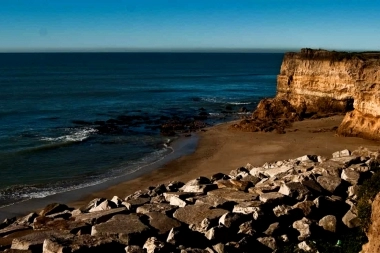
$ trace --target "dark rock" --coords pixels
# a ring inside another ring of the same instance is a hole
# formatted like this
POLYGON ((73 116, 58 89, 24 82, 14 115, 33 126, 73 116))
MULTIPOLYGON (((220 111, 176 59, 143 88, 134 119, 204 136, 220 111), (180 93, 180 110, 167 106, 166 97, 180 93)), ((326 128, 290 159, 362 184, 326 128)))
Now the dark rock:
POLYGON ((341 186, 342 186, 342 182, 341 178, 333 176, 321 176, 317 178, 317 181, 323 188, 331 193, 335 193, 339 191, 341 186))
POLYGON ((217 208, 215 209, 210 209, 213 208, 209 205, 204 205, 206 204, 202 205, 186 206, 184 207, 179 209, 174 212, 173 217, 182 222, 190 225, 191 224, 195 224, 200 223, 206 218, 210 220, 218 220, 223 214, 227 212, 226 210, 217 208))
POLYGON ((139 218, 137 214, 131 214, 127 215, 116 215, 106 222, 92 226, 91 236, 106 237, 117 239, 126 244, 134 244, 139 245, 143 243, 149 234, 149 227, 142 223, 139 218))
POLYGON ((219 180, 227 180, 231 178, 227 175, 223 173, 217 173, 211 176, 211 182, 213 182, 219 180))
POLYGON ((26 230, 30 229, 30 227, 23 225, 11 225, 2 229, 0 229, 0 236, 2 237, 12 233, 24 230, 26 230))
POLYGON ((17 238, 13 239, 11 248, 13 249, 22 250, 30 250, 33 252, 42 252, 42 250, 43 244, 46 239, 53 238, 71 238, 74 236, 73 235, 61 233, 57 231, 46 231, 42 232, 39 232, 33 233, 17 238))
POLYGON ((246 192, 232 190, 230 189, 217 189, 207 193, 207 195, 221 197, 227 200, 232 201, 238 202, 251 201, 257 199, 258 195, 259 194, 244 193, 246 192))
POLYGON ((145 214, 151 212, 160 212, 167 215, 173 213, 176 209, 176 207, 166 203, 158 203, 154 204, 145 204, 141 206, 137 207, 136 212, 137 213, 145 214))
POLYGON ((41 216, 45 216, 53 214, 62 212, 66 210, 69 210, 68 206, 63 204, 56 203, 52 203, 52 204, 47 205, 40 213, 41 216))
POLYGON ((221 216, 219 220, 219 224, 231 229, 236 228, 247 218, 244 215, 236 213, 232 213, 228 212, 221 216))
POLYGON ((141 206, 150 202, 150 198, 145 198, 141 197, 139 198, 127 200, 122 203, 129 211, 135 211, 137 207, 141 206))
POLYGON ((326 215, 328 216, 324 216, 321 220, 320 218, 318 225, 322 227, 324 230, 335 233, 337 228, 337 220, 335 216, 333 215, 326 215))
POLYGON ((111 238, 99 237, 95 237, 88 235, 81 235, 76 237, 64 239, 58 238, 46 239, 43 244, 43 253, 55 253, 59 252, 82 253, 93 253, 110 252, 110 249, 112 249, 112 252, 119 253, 125 253, 125 246, 116 241, 111 238))
POLYGON ((91 213, 87 213, 76 215, 78 216, 73 216, 73 220, 74 219, 77 221, 82 221, 87 222, 94 225, 94 224, 98 224, 104 222, 105 222, 115 215, 120 214, 124 214, 128 212, 126 208, 124 207, 119 207, 121 208, 117 208, 109 210, 91 213))
POLYGON ((279 194, 280 192, 282 194, 298 200, 302 200, 305 199, 306 196, 310 194, 309 190, 299 182, 291 182, 282 185, 279 190, 279 194))
POLYGON ((211 206, 216 208, 220 208, 228 210, 232 209, 233 206, 235 202, 227 200, 218 196, 209 195, 205 196, 202 196, 197 199, 196 198, 195 205, 203 204, 207 204, 211 206))
POLYGON ((159 212, 151 212, 146 214, 149 218, 149 225, 155 229, 157 230, 158 235, 165 235, 165 238, 169 232, 172 228, 177 228, 181 227, 181 223, 178 221, 174 219, 168 217, 164 214, 159 212))

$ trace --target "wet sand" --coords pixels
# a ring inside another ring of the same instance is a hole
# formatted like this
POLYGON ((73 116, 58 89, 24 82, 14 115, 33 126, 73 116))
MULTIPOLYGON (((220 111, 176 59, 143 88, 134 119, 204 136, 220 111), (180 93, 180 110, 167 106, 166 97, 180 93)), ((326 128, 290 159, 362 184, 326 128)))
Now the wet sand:
POLYGON ((70 206, 79 207, 84 205, 94 198, 99 197, 111 198, 115 195, 124 198, 128 195, 138 190, 175 180, 186 182, 199 176, 210 176, 218 172, 228 173, 233 169, 243 166, 249 163, 255 166, 261 166, 266 162, 270 162, 298 157, 306 154, 319 155, 330 157, 332 153, 338 150, 347 149, 354 150, 361 146, 366 147, 372 150, 376 150, 380 147, 378 142, 351 137, 342 137, 336 136, 334 132, 327 132, 319 131, 322 129, 331 128, 339 125, 344 116, 334 116, 332 117, 314 120, 306 120, 299 122, 295 122, 292 127, 286 130, 286 134, 241 132, 228 130, 232 122, 227 123, 212 127, 203 132, 199 133, 199 141, 198 146, 194 153, 182 157, 168 163, 160 168, 147 173, 137 178, 114 185, 105 190, 94 192, 78 201, 70 203, 70 206))

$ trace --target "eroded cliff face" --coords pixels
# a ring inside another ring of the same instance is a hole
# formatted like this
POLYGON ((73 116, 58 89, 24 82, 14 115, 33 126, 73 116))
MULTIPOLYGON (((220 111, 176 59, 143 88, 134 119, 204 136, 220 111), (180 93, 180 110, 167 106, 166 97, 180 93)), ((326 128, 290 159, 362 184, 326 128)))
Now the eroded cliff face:
POLYGON ((356 53, 334 52, 319 50, 303 49, 298 53, 286 53, 284 57, 280 72, 277 81, 277 94, 276 99, 283 99, 289 101, 298 111, 302 111, 306 114, 335 112, 348 112, 338 130, 338 133, 345 136, 356 136, 380 140, 380 53, 356 53))

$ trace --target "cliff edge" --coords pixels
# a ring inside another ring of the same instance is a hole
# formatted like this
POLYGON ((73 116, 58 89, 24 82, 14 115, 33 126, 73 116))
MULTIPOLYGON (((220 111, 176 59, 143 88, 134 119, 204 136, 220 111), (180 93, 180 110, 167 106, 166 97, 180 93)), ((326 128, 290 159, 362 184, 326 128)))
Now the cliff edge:
MULTIPOLYGON (((349 53, 323 50, 301 49, 299 53, 291 52, 285 54, 277 80, 277 94, 275 98, 262 100, 253 114, 250 124, 255 125, 265 119, 282 118, 292 121, 308 117, 341 113, 346 113, 343 121, 337 130, 338 134, 345 136, 354 136, 372 139, 380 140, 380 52, 349 53), (272 117, 268 117, 274 109, 272 117)), ((247 131, 257 128, 249 126, 246 121, 233 127, 247 131)))
POLYGON ((284 57, 280 72, 277 79, 277 98, 285 99, 291 103, 295 108, 302 108, 305 113, 314 113, 322 111, 341 112, 348 112, 338 130, 338 134, 345 136, 355 136, 373 139, 380 139, 380 125, 379 121, 380 113, 380 95, 379 91, 380 79, 380 53, 371 52, 365 53, 350 53, 321 50, 303 49, 298 53, 286 53, 284 57))

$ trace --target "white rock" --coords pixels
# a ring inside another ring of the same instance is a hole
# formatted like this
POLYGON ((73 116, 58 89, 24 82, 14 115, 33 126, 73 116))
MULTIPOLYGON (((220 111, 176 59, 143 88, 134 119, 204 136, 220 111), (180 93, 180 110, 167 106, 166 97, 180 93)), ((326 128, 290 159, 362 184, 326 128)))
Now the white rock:
POLYGON ((348 149, 344 149, 346 150, 337 151, 332 154, 333 158, 337 158, 341 157, 350 156, 351 154, 351 153, 348 149))
POLYGON ((170 205, 172 205, 182 207, 186 206, 188 204, 185 201, 176 196, 172 196, 170 199, 170 203, 169 201, 170 205))

